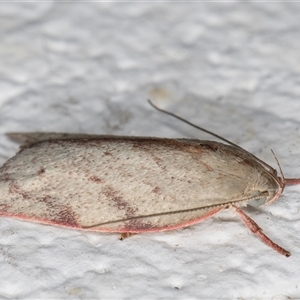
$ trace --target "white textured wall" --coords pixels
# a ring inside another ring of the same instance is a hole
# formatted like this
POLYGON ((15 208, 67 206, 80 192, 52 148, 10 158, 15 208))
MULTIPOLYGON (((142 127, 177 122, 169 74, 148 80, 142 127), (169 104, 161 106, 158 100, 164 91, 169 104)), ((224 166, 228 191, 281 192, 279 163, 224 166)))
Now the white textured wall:
MULTIPOLYGON (((8 131, 48 131, 200 138, 207 139, 211 137, 153 110, 145 100, 150 97, 159 105, 220 134, 244 147, 275 167, 275 162, 270 150, 274 150, 287 177, 300 176, 300 72, 300 3, 101 3, 0 3, 0 154, 2 163, 17 151, 17 146, 3 135, 8 131)), ((237 299, 262 298, 283 299, 299 297, 300 261, 300 186, 286 189, 283 197, 271 206, 254 211, 247 211, 261 226, 269 236, 293 253, 290 258, 285 258, 263 244, 247 230, 236 216, 224 213, 190 228, 155 234, 137 235, 120 242, 117 235, 84 232, 0 218, 0 298, 14 298, 67 299, 116 298, 172 298, 191 299, 224 298, 237 299)))

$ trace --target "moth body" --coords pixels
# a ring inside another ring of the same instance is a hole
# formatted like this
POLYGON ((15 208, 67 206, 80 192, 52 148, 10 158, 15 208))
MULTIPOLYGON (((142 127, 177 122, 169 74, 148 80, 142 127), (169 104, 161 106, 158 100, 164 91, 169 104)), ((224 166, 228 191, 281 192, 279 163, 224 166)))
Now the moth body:
POLYGON ((1 214, 8 215, 78 228, 104 231, 127 232, 155 231, 180 227, 196 222, 213 209, 218 210, 232 205, 241 206, 250 201, 259 201, 265 203, 273 199, 277 192, 281 192, 280 184, 277 180, 276 171, 271 172, 258 162, 249 159, 248 153, 229 145, 215 142, 183 139, 162 139, 158 138, 101 136, 97 137, 77 137, 73 135, 66 138, 45 140, 38 141, 23 147, 18 154, 4 164, 0 170, 1 214))

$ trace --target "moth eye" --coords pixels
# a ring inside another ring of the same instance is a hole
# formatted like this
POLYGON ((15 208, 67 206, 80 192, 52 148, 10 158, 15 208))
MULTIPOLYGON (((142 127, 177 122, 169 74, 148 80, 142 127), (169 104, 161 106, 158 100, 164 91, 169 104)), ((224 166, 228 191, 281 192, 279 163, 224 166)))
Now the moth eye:
POLYGON ((268 201, 269 193, 268 191, 262 191, 264 192, 259 192, 257 196, 257 199, 256 199, 249 201, 249 205, 253 207, 258 207, 265 204, 268 201))
POLYGON ((249 205, 253 207, 258 207, 266 203, 266 199, 262 198, 254 200, 253 200, 249 202, 249 205))

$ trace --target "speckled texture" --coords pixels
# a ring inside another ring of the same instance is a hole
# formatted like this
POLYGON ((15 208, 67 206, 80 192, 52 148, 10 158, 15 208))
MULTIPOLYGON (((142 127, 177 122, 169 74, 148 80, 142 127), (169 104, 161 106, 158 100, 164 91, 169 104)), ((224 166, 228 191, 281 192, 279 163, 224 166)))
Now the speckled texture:
MULTIPOLYGON (((50 131, 106 134, 196 138, 206 139, 210 137, 153 110, 145 100, 150 97, 160 106, 171 110, 196 123, 216 132, 237 143, 271 165, 276 166, 270 149, 274 150, 287 177, 299 177, 300 110, 299 93, 300 7, 299 3, 150 3, 48 3, 1 3, 0 8, 1 23, 0 116, 0 151, 2 164, 17 151, 18 145, 9 141, 3 133, 10 131, 50 131)), ((251 298, 270 298, 283 299, 299 297, 300 261, 299 187, 286 187, 283 198, 270 206, 247 212, 271 238, 292 252, 291 258, 286 258, 271 250, 252 235, 236 217, 224 212, 197 225, 169 232, 135 235, 121 242, 115 234, 91 233, 1 218, 0 226, 1 238, 0 249, 1 273, 0 297, 5 298, 53 298, 76 299, 105 298, 251 298)))
POLYGON ((262 204, 275 201, 281 194, 284 187, 277 178, 276 171, 266 167, 245 151, 236 147, 216 142, 184 139, 170 139, 135 137, 98 136, 70 138, 67 134, 58 134, 58 138, 46 140, 22 146, 21 150, 0 168, 0 215, 35 221, 94 231, 135 233, 160 231, 183 227, 193 224, 225 208, 232 208, 231 205, 244 206, 250 201, 262 204))

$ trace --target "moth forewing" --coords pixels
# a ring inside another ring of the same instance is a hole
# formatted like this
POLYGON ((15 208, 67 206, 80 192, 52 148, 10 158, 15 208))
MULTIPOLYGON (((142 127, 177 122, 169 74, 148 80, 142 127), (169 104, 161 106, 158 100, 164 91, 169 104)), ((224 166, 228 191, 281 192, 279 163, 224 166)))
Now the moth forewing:
POLYGON ((169 227, 180 227, 199 220, 211 210, 233 203, 242 202, 249 199, 249 194, 245 194, 249 183, 243 179, 250 172, 254 178, 258 177, 252 166, 234 158, 232 147, 217 142, 188 140, 183 139, 175 140, 152 138, 99 136, 99 137, 45 140, 24 147, 17 155, 5 163, 0 172, 1 202, 6 209, 2 210, 2 214, 26 215, 32 219, 74 227, 92 227, 96 225, 98 231, 102 226, 104 231, 153 231, 164 230, 169 227), (229 166, 233 172, 227 171, 229 166))

